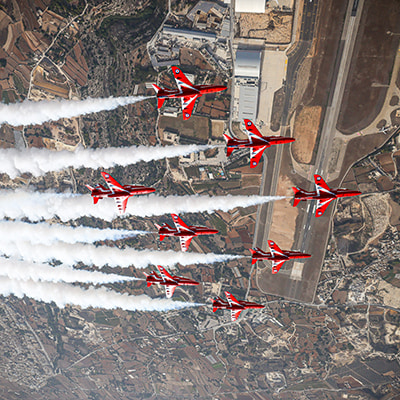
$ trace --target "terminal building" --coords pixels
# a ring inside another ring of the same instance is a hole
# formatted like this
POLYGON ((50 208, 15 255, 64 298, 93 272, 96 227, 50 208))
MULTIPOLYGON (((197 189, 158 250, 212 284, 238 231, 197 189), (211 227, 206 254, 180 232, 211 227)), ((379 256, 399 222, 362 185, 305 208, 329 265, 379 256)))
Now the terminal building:
POLYGON ((234 98, 234 119, 242 120, 246 118, 253 120, 256 120, 257 116, 257 109, 259 93, 260 68, 261 66, 261 51, 255 50, 237 50, 234 68, 235 93, 234 98))

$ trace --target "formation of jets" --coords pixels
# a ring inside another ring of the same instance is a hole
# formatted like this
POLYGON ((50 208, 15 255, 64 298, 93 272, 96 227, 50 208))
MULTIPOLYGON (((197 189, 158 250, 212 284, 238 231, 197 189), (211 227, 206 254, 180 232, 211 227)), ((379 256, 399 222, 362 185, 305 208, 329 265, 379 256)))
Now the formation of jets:
POLYGON ((317 200, 317 207, 315 215, 317 217, 321 217, 331 202, 337 198, 344 197, 349 197, 359 195, 361 194, 361 192, 352 190, 339 188, 340 189, 331 189, 326 183, 320 175, 314 175, 315 186, 316 190, 310 192, 293 186, 294 196, 293 207, 298 205, 300 201, 313 200, 317 200))
MULTIPOLYGON (((178 89, 165 89, 153 84, 158 102, 158 108, 162 107, 165 100, 169 98, 182 98, 183 119, 187 120, 191 117, 196 100, 204 94, 217 92, 225 90, 227 86, 217 85, 195 85, 190 82, 179 67, 173 66, 172 70, 178 89)), ((294 138, 279 136, 263 136, 251 120, 243 119, 248 139, 239 139, 228 133, 223 134, 227 145, 227 157, 237 148, 250 148, 250 167, 255 168, 259 163, 266 148, 276 145, 294 142, 294 138)), ((120 215, 125 213, 128 199, 132 196, 142 194, 148 194, 154 192, 155 188, 133 185, 121 185, 108 172, 100 172, 108 185, 108 189, 100 184, 94 187, 87 185, 95 204, 104 197, 114 198, 120 215)), ((317 200, 316 218, 322 216, 330 203, 336 198, 360 195, 362 192, 345 189, 331 189, 320 175, 314 175, 316 191, 308 191, 293 186, 294 196, 293 206, 297 206, 300 201, 317 200)), ((216 234, 218 230, 206 227, 187 225, 177 214, 171 214, 175 228, 166 223, 161 225, 155 224, 161 241, 168 236, 179 237, 181 250, 186 253, 193 238, 197 236, 216 234)), ((272 262, 272 273, 277 274, 285 262, 292 259, 300 259, 312 257, 311 255, 299 251, 283 250, 272 240, 268 240, 269 252, 264 251, 257 247, 250 250, 253 264, 260 260, 268 260, 272 262)), ((166 298, 172 298, 176 288, 185 285, 199 285, 199 282, 185 277, 173 276, 162 266, 157 266, 159 273, 153 271, 149 274, 145 274, 148 287, 155 284, 165 286, 166 298)), ((231 320, 236 321, 244 309, 262 309, 265 305, 237 299, 229 292, 225 291, 226 301, 219 297, 211 299, 214 313, 219 309, 226 309, 231 311, 231 320)))
POLYGON ((227 89, 227 87, 222 85, 195 85, 191 83, 179 67, 173 66, 171 67, 178 89, 169 89, 161 88, 154 84, 152 86, 156 92, 156 96, 158 100, 158 108, 161 108, 165 100, 169 98, 181 98, 182 106, 183 120, 187 120, 191 117, 195 104, 196 100, 204 94, 219 92, 227 89))
POLYGON ((160 241, 163 241, 164 237, 171 236, 179 237, 180 241, 181 249, 185 253, 188 249, 191 241, 194 236, 215 234, 219 232, 218 230, 200 226, 188 226, 179 216, 175 214, 171 214, 173 221, 175 225, 175 228, 171 227, 169 224, 165 223, 162 225, 155 224, 158 230, 160 241))

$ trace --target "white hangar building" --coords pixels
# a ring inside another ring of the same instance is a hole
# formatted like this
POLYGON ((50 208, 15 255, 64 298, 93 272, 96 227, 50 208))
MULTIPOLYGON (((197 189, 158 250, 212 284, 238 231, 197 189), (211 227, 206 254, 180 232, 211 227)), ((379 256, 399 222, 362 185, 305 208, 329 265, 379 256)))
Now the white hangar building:
POLYGON ((236 53, 236 58, 234 66, 235 86, 236 86, 235 95, 237 115, 239 120, 246 118, 253 120, 255 120, 257 116, 257 109, 259 93, 259 83, 261 63, 261 51, 247 50, 238 50, 236 53))

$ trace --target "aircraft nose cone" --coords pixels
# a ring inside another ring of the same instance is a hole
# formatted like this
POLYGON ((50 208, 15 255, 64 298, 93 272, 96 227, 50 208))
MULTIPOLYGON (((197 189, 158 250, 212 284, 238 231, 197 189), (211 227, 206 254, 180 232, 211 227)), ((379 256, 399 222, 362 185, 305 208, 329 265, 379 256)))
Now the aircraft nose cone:
POLYGON ((221 85, 219 86, 215 86, 214 89, 216 91, 222 91, 227 89, 227 86, 221 85))
POLYGON ((219 233, 219 231, 215 229, 211 229, 209 230, 210 234, 215 234, 219 233))

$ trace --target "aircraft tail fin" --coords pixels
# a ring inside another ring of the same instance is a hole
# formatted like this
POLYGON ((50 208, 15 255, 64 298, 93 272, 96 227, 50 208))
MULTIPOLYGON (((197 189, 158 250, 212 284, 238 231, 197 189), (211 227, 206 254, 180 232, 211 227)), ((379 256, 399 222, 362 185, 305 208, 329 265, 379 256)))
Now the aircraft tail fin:
POLYGON ((227 157, 229 157, 233 151, 234 150, 233 143, 234 139, 235 139, 232 135, 232 134, 227 131, 228 132, 223 133, 223 135, 227 145, 227 157))
POLYGON ((155 84, 152 84, 153 89, 156 91, 157 94, 161 89, 160 87, 155 84))
POLYGON ((160 241, 164 241, 162 240, 167 236, 160 234, 160 232, 161 228, 162 230, 162 226, 159 226, 161 225, 154 223, 156 224, 154 224, 157 229, 159 233, 159 237, 160 241))
POLYGON ((160 98, 156 99, 158 100, 157 106, 159 110, 161 108, 165 100, 165 98, 160 98))
POLYGON ((251 259, 252 265, 257 263, 257 258, 253 257, 261 250, 257 247, 256 248, 252 248, 248 250, 251 252, 252 256, 252 261, 251 259))
POLYGON ((143 272, 143 273, 146 277, 147 283, 147 287, 149 287, 154 283, 148 280, 147 279, 147 278, 151 275, 146 273, 146 272, 143 272))
POLYGON ((301 200, 298 198, 296 196, 297 193, 301 193, 302 191, 302 190, 296 187, 292 187, 295 196, 293 200, 293 207, 296 207, 299 203, 301 200))
POLYGON ((225 141, 226 139, 227 144, 228 144, 232 141, 233 137, 228 131, 224 133, 223 134, 225 141))
MULTIPOLYGON (((93 197, 93 200, 94 204, 97 204, 100 199, 100 197, 95 196, 91 196, 93 197)), ((85 185, 90 191, 92 194, 93 192, 95 189, 95 188, 89 185, 85 185)))

